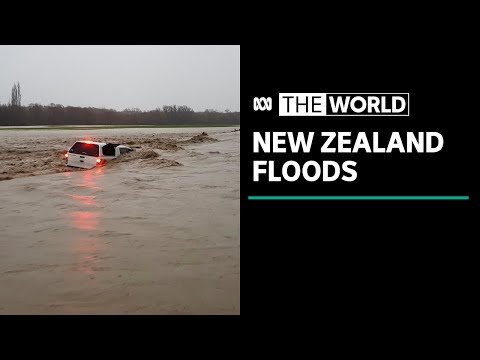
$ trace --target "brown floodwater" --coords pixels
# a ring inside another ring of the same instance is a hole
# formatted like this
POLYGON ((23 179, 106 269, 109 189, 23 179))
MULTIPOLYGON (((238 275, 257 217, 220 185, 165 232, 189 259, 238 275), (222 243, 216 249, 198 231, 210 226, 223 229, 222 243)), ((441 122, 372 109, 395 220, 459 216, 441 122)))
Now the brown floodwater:
POLYGON ((239 133, 230 128, 206 128, 202 129, 113 129, 91 130, 10 130, 0 132, 0 314, 236 314, 240 313, 239 154, 239 133), (93 170, 79 170, 65 167, 63 153, 77 140, 85 138, 100 141, 123 143, 137 150, 93 170))

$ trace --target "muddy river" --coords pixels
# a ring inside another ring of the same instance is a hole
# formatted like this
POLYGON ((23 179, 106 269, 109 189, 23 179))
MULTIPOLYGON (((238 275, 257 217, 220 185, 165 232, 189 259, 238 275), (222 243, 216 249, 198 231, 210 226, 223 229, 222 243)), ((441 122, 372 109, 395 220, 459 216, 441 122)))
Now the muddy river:
POLYGON ((60 130, 1 130, 0 136, 0 314, 236 314, 240 313, 239 154, 240 133, 232 128, 178 129, 147 129, 60 130), (89 170, 77 170, 65 167, 63 153, 77 140, 83 139, 127 144, 136 150, 100 167, 89 170))

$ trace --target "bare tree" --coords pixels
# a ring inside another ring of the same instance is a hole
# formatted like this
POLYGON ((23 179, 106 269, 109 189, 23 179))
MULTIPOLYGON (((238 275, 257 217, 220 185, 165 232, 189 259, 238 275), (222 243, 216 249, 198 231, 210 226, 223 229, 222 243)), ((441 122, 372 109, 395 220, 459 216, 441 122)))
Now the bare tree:
POLYGON ((9 106, 20 107, 21 105, 21 91, 19 81, 18 83, 13 85, 11 95, 9 106))
POLYGON ((178 106, 177 109, 178 112, 187 113, 193 113, 194 111, 193 109, 185 105, 180 105, 182 106, 178 106))
POLYGON ((17 94, 18 106, 21 106, 21 91, 20 84, 18 81, 17 86, 17 94))

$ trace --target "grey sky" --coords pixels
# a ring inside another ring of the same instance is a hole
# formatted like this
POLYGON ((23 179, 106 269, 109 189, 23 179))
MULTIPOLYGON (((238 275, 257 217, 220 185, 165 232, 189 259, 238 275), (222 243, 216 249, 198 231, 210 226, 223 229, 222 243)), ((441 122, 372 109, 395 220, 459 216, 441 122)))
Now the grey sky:
POLYGON ((1 45, 0 50, 0 103, 4 104, 8 102, 13 82, 20 82, 22 95, 22 105, 37 103, 45 105, 52 103, 75 106, 92 107, 102 107, 120 110, 137 107, 143 110, 151 110, 164 105, 187 105, 198 111, 209 109, 240 111, 240 46, 47 46, 9 46, 1 45))

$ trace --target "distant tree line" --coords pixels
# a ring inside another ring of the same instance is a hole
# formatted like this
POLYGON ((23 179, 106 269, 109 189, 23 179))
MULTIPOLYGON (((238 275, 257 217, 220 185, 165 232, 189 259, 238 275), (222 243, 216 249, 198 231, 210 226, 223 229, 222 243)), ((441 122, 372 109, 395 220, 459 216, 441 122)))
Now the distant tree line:
POLYGON ((203 112, 185 111, 178 111, 183 106, 177 106, 177 110, 173 111, 162 109, 157 109, 150 111, 142 111, 138 109, 126 109, 122 111, 118 111, 110 109, 88 108, 65 106, 56 104, 52 104, 45 106, 38 104, 31 104, 28 106, 22 106, 0 105, 0 126, 45 125, 145 125, 178 124, 204 124, 235 125, 240 124, 240 112, 221 112, 214 110, 208 109, 203 112))
POLYGON ((25 106, 21 106, 21 97, 20 84, 18 83, 13 86, 10 102, 4 105, 0 104, 0 126, 45 125, 163 125, 202 124, 235 125, 240 124, 240 113, 227 110, 223 112, 211 109, 200 112, 196 112, 188 106, 167 105, 150 111, 142 111, 136 108, 119 111, 108 109, 88 107, 89 108, 66 106, 52 103, 48 105, 32 104, 25 106))

